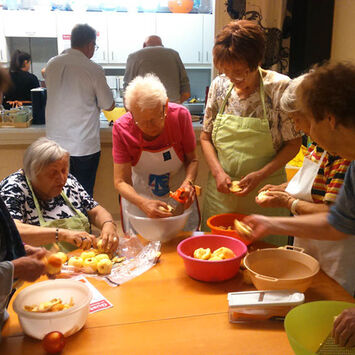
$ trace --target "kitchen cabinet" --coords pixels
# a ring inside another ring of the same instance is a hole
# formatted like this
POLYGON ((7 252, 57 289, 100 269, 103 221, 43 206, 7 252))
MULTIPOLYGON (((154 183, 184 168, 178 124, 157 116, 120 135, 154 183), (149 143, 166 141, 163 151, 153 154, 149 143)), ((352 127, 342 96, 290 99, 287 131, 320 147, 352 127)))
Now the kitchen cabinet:
POLYGON ((165 13, 158 14, 156 19, 157 35, 161 37, 164 46, 176 50, 179 54, 183 62, 187 64, 198 64, 203 63, 203 16, 196 14, 183 14, 177 13, 175 14, 165 13))
POLYGON ((108 59, 109 63, 118 63, 125 64, 129 54, 143 48, 143 44, 146 37, 150 35, 156 34, 156 14, 152 13, 139 13, 135 14, 123 13, 107 13, 108 35, 108 45, 109 57, 108 59))
POLYGON ((6 63, 8 60, 8 55, 7 50, 6 39, 4 34, 3 21, 3 14, 4 13, 0 12, 0 63, 6 63))
POLYGON ((203 58, 203 63, 207 64, 211 64, 212 62, 212 51, 214 43, 214 16, 210 14, 204 14, 203 17, 203 53, 202 60, 203 58))
POLYGON ((3 22, 4 35, 8 37, 57 37, 56 17, 54 12, 21 11, 7 11, 3 13, 3 22))
POLYGON ((73 28, 76 24, 82 24, 86 23, 95 29, 97 33, 96 44, 98 48, 91 59, 95 62, 104 64, 108 62, 108 52, 106 14, 104 13, 87 13, 78 15, 78 14, 70 12, 58 12, 57 15, 57 24, 58 22, 57 31, 58 53, 60 53, 71 46, 71 32, 73 28))

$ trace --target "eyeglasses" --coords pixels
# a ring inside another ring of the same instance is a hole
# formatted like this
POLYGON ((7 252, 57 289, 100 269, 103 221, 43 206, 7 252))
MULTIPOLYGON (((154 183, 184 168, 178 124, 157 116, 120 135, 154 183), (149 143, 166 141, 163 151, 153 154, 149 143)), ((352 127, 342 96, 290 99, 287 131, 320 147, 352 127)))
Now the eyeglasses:
POLYGON ((147 120, 145 119, 141 121, 139 121, 135 120, 132 113, 132 117, 135 123, 138 127, 147 128, 151 128, 152 126, 156 127, 161 125, 165 118, 165 106, 163 106, 162 111, 160 115, 160 117, 155 117, 147 120))

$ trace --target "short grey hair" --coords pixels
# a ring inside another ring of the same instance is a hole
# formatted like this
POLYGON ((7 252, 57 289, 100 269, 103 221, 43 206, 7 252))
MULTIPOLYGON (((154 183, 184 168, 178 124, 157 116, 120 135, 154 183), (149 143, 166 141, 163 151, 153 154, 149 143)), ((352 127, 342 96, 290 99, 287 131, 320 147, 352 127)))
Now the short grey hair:
POLYGON ((292 113, 300 111, 299 106, 297 102, 296 91, 297 89, 300 85, 307 75, 308 74, 304 74, 300 76, 295 78, 291 81, 290 82, 288 86, 282 95, 281 99, 280 100, 280 106, 281 110, 287 113, 292 113))
POLYGON ((96 41, 96 30, 87 24, 78 24, 72 29, 71 36, 71 47, 74 48, 81 48, 93 41, 96 41))
POLYGON ((125 105, 128 110, 131 110, 133 106, 137 106, 142 111, 146 109, 151 109, 155 108, 159 105, 165 105, 167 100, 167 94, 166 90, 164 86, 158 77, 152 73, 150 73, 143 76, 138 76, 131 81, 127 87, 125 93, 125 105))
POLYGON ((45 137, 41 137, 31 144, 26 150, 24 154, 23 161, 23 169, 26 175, 30 181, 36 181, 36 178, 43 168, 69 154, 69 153, 58 144, 56 142, 45 137))

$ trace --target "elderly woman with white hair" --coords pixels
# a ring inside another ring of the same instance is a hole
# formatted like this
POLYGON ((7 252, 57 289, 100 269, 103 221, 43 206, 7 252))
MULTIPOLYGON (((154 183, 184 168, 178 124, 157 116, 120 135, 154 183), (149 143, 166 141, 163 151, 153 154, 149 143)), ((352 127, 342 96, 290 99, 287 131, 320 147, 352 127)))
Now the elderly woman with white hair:
POLYGON ((43 245, 50 247, 55 241, 63 251, 69 251, 78 248, 86 249, 96 245, 96 237, 91 234, 91 224, 100 229, 103 248, 107 251, 117 250, 118 240, 116 226, 111 214, 91 198, 74 176, 69 173, 69 153, 52 140, 42 137, 30 145, 25 152, 23 162, 23 168, 3 179, 0 184, 0 194, 17 226, 23 241, 36 246, 43 245))
POLYGON ((128 111, 125 115, 115 122, 113 132, 114 185, 121 198, 121 208, 124 231, 128 229, 127 211, 132 205, 137 207, 149 217, 154 218, 172 217, 172 213, 167 210, 168 206, 169 191, 174 191, 179 188, 184 188, 187 200, 183 207, 188 209, 193 203, 194 209, 187 224, 194 230, 200 224, 196 206, 195 191, 193 186, 197 174, 198 162, 196 155, 196 142, 189 111, 183 106, 168 102, 166 91, 160 80, 152 73, 145 76, 138 76, 127 86, 125 94, 125 105, 128 111))
MULTIPOLYGON (((265 186, 258 192, 266 191, 262 198, 256 197, 256 202, 263 207, 283 207, 289 209, 293 215, 302 215, 327 212, 336 199, 344 180, 350 161, 339 156, 331 155, 316 143, 312 142, 309 147, 301 168, 289 182, 278 186, 270 185, 265 186)), ((331 277, 338 281, 346 289, 351 290, 353 286, 348 284, 351 279, 348 274, 354 271, 350 269, 346 270, 347 262, 354 256, 343 252, 346 241, 324 241, 301 238, 295 238, 294 245, 305 249, 305 251, 319 260, 322 269, 331 277)), ((281 109, 289 114, 294 123, 296 129, 300 130, 309 136, 310 126, 308 118, 298 107, 296 97, 297 89, 307 75, 306 74, 292 80, 288 87, 284 92, 281 99, 281 109)))

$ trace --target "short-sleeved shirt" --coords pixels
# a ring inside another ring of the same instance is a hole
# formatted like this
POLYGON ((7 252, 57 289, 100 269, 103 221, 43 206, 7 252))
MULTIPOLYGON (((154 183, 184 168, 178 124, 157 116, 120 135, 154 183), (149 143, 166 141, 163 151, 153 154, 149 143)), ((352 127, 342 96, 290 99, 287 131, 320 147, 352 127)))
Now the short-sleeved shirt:
MULTIPOLYGON (((350 164, 350 161, 346 159, 326 153, 326 154, 321 164, 313 184, 311 192, 314 203, 333 203, 335 200, 343 184, 346 172, 350 164)), ((315 162, 320 160, 324 150, 314 142, 312 142, 308 150, 308 158, 315 162)))
MULTIPOLYGON (((10 213, 12 218, 31 225, 40 225, 37 209, 36 209, 32 193, 27 183, 23 170, 21 169, 2 180, 0 184, 0 194, 10 213)), ((74 176, 69 174, 63 190, 75 209, 80 211, 87 216, 89 211, 98 205, 86 191, 74 176)), ((42 201, 36 196, 41 208, 44 220, 47 221, 72 217, 75 213, 66 203, 61 195, 60 195, 48 201, 42 201)))
MULTIPOLYGON (((263 82, 265 95, 265 103, 274 149, 278 152, 282 147, 284 142, 294 139, 302 135, 295 130, 293 123, 286 113, 280 110, 280 99, 290 80, 287 76, 273 71, 265 70, 266 74, 263 78, 263 82)), ((208 96, 208 100, 206 106, 203 127, 203 132, 212 133, 214 121, 221 107, 226 96, 231 83, 228 77, 223 74, 215 78, 211 84, 208 96)), ((263 107, 261 102, 260 91, 258 90, 245 99, 240 98, 235 90, 233 89, 225 107, 224 113, 245 117, 264 117, 263 107)))
POLYGON ((179 103, 181 93, 190 92, 190 83, 184 66, 178 53, 174 50, 169 48, 165 48, 161 46, 153 46, 151 47, 146 47, 133 53, 128 56, 124 78, 124 89, 129 83, 129 82, 139 75, 143 76, 149 73, 153 73, 161 80, 167 91, 169 101, 179 103))
POLYGON ((355 161, 352 161, 347 171, 344 182, 338 197, 334 205, 330 209, 328 216, 328 222, 336 229, 346 234, 352 235, 352 238, 354 238, 355 232, 355 161))
POLYGON ((142 149, 157 150, 169 146, 173 144, 177 154, 183 162, 185 158, 185 154, 192 152, 196 146, 196 140, 189 111, 183 106, 172 103, 168 103, 168 110, 163 132, 157 138, 152 141, 147 141, 143 139, 141 131, 135 123, 130 112, 127 113, 118 120, 116 120, 113 129, 113 156, 114 162, 118 164, 129 163, 133 166, 137 165, 142 149))
POLYGON ((74 49, 67 49, 61 54, 51 59, 48 63, 46 70, 47 101, 46 108, 46 133, 47 137, 55 141, 70 153, 71 156, 83 156, 97 153, 100 149, 100 120, 99 122, 100 109, 108 109, 112 106, 113 100, 112 92, 107 84, 103 69, 97 64, 88 59, 81 51, 74 49))

